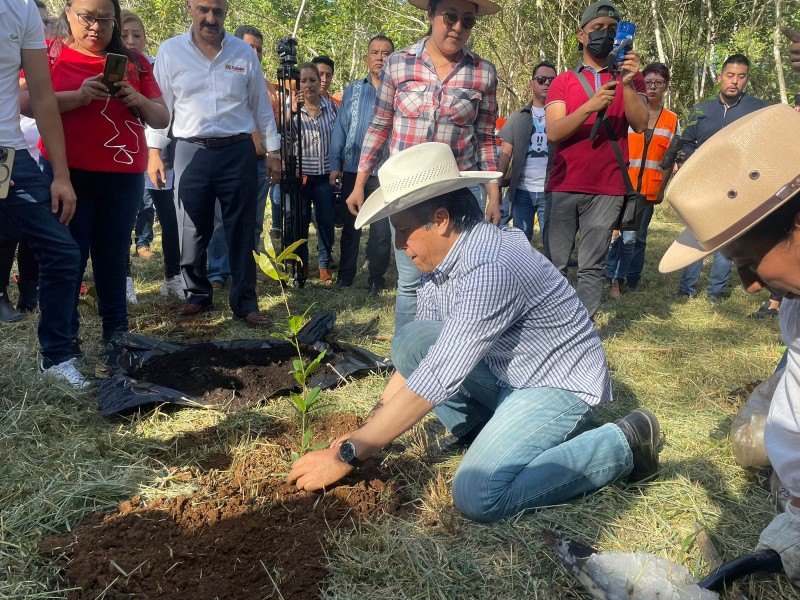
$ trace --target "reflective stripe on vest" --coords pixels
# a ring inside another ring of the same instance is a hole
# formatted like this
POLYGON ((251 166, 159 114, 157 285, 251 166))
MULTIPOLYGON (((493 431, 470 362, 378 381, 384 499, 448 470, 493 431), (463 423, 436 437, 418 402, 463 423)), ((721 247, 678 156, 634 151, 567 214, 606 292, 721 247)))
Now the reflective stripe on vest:
POLYGON ((629 128, 629 174, 634 186, 651 201, 655 201, 663 178, 660 163, 677 129, 678 120, 676 114, 668 110, 663 109, 653 130, 653 134, 646 148, 647 156, 642 156, 645 150, 645 134, 637 134, 629 128), (641 185, 638 184, 641 177, 641 185))

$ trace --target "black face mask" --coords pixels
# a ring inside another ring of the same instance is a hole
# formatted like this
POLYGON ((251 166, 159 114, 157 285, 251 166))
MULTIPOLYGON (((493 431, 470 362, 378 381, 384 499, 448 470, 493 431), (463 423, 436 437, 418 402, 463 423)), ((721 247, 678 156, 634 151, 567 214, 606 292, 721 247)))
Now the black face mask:
POLYGON ((588 34, 588 42, 586 46, 587 51, 595 58, 601 59, 605 58, 609 55, 613 48, 616 33, 608 29, 590 31, 588 34))

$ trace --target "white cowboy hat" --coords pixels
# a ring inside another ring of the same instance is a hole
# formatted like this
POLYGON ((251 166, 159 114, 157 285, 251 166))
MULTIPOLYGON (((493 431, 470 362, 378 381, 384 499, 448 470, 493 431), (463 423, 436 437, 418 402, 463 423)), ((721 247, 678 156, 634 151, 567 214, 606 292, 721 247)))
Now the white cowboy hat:
MULTIPOLYGON (((501 6, 490 0, 466 0, 477 6, 476 16, 490 15, 498 13, 501 9, 501 6)), ((427 12, 430 8, 430 0, 409 0, 410 4, 427 12)))
POLYGON ((659 270, 665 274, 689 265, 720 249, 741 236, 794 196, 800 191, 800 114, 784 103, 761 109, 737 120, 711 137, 683 165, 666 188, 665 198, 688 227, 671 246, 661 260, 659 270))
POLYGON ((456 190, 492 181, 502 176, 502 173, 494 171, 459 171, 453 152, 448 145, 436 142, 426 142, 406 149, 390 157, 378 171, 378 176, 381 186, 366 199, 356 219, 354 227, 359 228, 437 196, 456 190))

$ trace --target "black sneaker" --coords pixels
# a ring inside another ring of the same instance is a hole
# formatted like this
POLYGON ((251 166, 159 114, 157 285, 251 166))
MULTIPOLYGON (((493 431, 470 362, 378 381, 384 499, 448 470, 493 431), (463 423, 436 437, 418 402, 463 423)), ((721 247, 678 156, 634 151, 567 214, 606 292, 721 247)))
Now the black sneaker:
POLYGON ((771 317, 777 317, 779 313, 779 308, 770 308, 770 300, 766 300, 765 302, 761 304, 758 310, 750 314, 749 317, 760 320, 767 319, 771 317))
POLYGON ((629 445, 633 455, 633 468, 627 479, 628 483, 639 483, 655 478, 659 467, 658 456, 660 448, 660 427, 657 417, 649 410, 640 408, 635 410, 625 417, 615 422, 622 431, 629 445))
POLYGON ((376 283, 372 283, 370 287, 370 295, 374 296, 378 296, 382 292, 383 288, 382 284, 376 283))

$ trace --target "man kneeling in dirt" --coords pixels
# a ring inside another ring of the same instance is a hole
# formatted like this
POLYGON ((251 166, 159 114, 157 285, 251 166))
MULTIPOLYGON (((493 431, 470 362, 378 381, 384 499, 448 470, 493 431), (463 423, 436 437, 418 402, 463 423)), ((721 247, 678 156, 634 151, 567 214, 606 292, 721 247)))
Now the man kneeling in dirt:
POLYGON ((333 443, 330 448, 310 453, 295 462, 288 478, 302 490, 317 490, 335 483, 419 421, 431 410, 456 438, 470 445, 455 475, 452 492, 455 505, 466 517, 489 523, 527 509, 561 503, 600 488, 622 477, 634 483, 654 477, 658 467, 659 424, 653 413, 640 408, 618 422, 583 431, 597 405, 611 400, 611 386, 603 347, 583 305, 565 279, 528 241, 520 229, 498 228, 484 220, 467 187, 495 180, 500 172, 459 172, 450 147, 440 143, 423 143, 392 156, 378 172, 381 187, 366 200, 355 223, 358 228, 388 216, 396 230, 396 243, 422 272, 416 319, 397 332, 391 347, 396 371, 363 426, 333 443))

